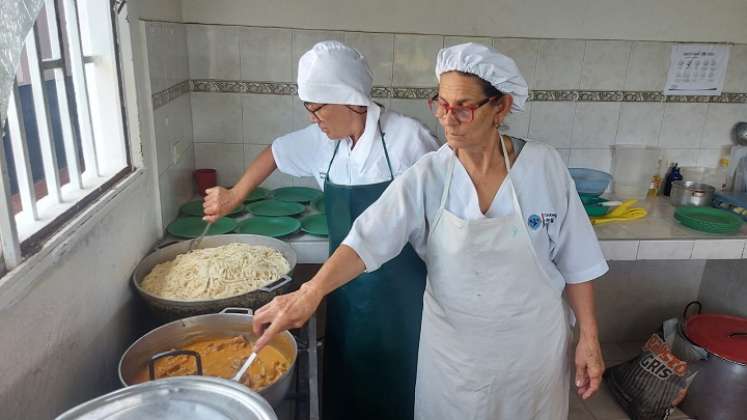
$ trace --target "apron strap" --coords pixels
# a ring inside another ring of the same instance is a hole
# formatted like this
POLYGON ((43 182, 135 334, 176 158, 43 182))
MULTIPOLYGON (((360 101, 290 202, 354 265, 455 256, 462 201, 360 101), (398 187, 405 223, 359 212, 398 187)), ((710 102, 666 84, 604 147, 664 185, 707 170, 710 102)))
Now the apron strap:
POLYGON ((393 181, 394 177, 392 168, 385 140, 385 134, 382 129, 381 125, 381 121, 380 117, 377 123, 378 129, 380 134, 384 152, 387 163, 390 173, 391 181, 393 181))
MULTIPOLYGON (((390 181, 394 180, 393 172, 385 140, 384 138, 385 134, 382 130, 380 118, 377 124, 378 130, 380 134, 381 139, 386 160, 390 174, 390 181)), ((340 141, 337 141, 333 154, 328 165, 326 179, 328 179, 333 161, 339 149, 340 141)))
MULTIPOLYGON (((440 210, 444 209, 448 195, 453 176, 454 166, 455 168, 456 155, 454 152, 449 162, 449 165, 447 171, 447 176, 443 193, 441 199, 439 209, 440 210)), ((510 176, 510 171, 511 167, 510 158, 506 158, 508 155, 504 140, 502 136, 499 131, 500 144, 502 148, 504 159, 506 165, 507 171, 507 178, 511 177, 510 176)), ((514 195, 515 198, 515 192, 514 195)))
POLYGON ((340 143, 340 141, 337 141, 333 154, 328 165, 327 171, 327 175, 325 179, 326 180, 328 180, 332 164, 333 161, 338 151, 340 143))
MULTIPOLYGON (((505 163, 507 171, 507 175, 504 181, 508 183, 507 187, 510 187, 511 190, 512 202, 514 209, 523 219, 523 215, 515 188, 512 181, 511 172, 511 168, 510 157, 507 152, 504 139, 500 132, 499 133, 500 142, 502 149, 505 163)), ((521 223, 528 235, 529 233, 527 227, 524 223, 521 223)))
POLYGON ((504 139, 500 131, 498 133, 502 150, 505 163, 507 170, 507 175, 510 175, 510 171, 511 167, 510 157, 507 152, 504 139))
POLYGON ((455 164, 457 158, 455 152, 451 158, 448 165, 447 172, 446 180, 439 207, 439 212, 445 208, 447 200, 448 195, 452 181, 455 164))

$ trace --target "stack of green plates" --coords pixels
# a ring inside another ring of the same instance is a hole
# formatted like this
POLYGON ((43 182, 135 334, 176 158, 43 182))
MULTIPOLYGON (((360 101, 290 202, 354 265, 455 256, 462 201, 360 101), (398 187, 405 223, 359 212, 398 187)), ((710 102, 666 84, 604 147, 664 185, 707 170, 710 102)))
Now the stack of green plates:
MULTIPOLYGON (((204 215, 203 210, 203 200, 195 200, 186 203, 181 206, 180 211, 183 215, 190 216, 201 217, 204 215)), ((244 211, 244 205, 240 205, 227 215, 232 216, 238 215, 244 211)))
POLYGON ((311 235, 318 236, 328 236, 328 228, 325 214, 315 214, 308 216, 304 217, 301 221, 301 230, 311 235))
POLYGON ((246 210, 257 216, 277 217, 286 216, 291 216, 303 213, 306 209, 304 205, 294 202, 288 202, 271 199, 272 200, 267 200, 259 201, 246 205, 246 210))
POLYGON ((305 203, 313 201, 323 195, 322 191, 316 189, 305 187, 282 187, 284 188, 279 188, 272 191, 273 199, 283 201, 305 203))
POLYGON ((237 230, 238 233, 247 234, 253 234, 274 237, 280 237, 289 235, 298 231, 301 227, 301 221, 290 217, 267 217, 257 216, 248 219, 240 223, 237 230))
POLYGON ((244 203, 249 203, 270 198, 271 194, 270 190, 260 187, 258 187, 253 191, 245 198, 244 203))
MULTIPOLYGON (((197 238, 203 231, 207 222, 203 221, 200 217, 184 217, 176 219, 168 225, 166 229, 168 233, 176 237, 189 238, 197 238)), ((234 231, 237 226, 237 221, 225 217, 218 220, 210 226, 206 235, 214 235, 225 234, 234 231)))
POLYGON ((325 213, 325 203, 324 196, 322 195, 310 203, 311 208, 321 213, 325 213))
POLYGON ((686 226, 696 230, 711 233, 727 234, 737 232, 741 227, 743 222, 740 216, 728 211, 707 207, 678 207, 674 214, 675 219, 686 226))

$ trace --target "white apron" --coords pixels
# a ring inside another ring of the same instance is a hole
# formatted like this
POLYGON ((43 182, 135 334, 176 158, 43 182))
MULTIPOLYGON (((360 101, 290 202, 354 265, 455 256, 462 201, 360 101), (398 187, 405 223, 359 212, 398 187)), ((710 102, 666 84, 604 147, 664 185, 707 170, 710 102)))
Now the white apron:
MULTIPOLYGON (((428 268, 428 279, 425 292, 416 389, 415 418, 421 420, 447 419, 452 420, 565 420, 568 414, 570 375, 569 345, 571 334, 568 310, 559 291, 551 286, 550 280, 538 263, 511 179, 509 159, 505 159, 508 173, 503 186, 514 203, 511 215, 479 220, 462 220, 445 208, 456 159, 455 155, 450 162, 444 192, 427 241, 426 263, 428 268)), ((506 157, 506 150, 501 136, 501 146, 506 157)))

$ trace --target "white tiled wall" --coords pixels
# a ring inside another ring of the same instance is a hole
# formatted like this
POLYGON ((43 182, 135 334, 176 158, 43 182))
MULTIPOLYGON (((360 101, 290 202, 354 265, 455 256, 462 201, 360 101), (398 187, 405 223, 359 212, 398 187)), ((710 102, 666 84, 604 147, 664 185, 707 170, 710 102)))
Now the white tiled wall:
POLYGON ((146 36, 148 47, 148 60, 151 83, 151 89, 153 93, 161 91, 190 78, 188 60, 188 53, 186 37, 186 28, 183 24, 150 22, 146 26, 146 36))
MULTIPOLYGON (((360 50, 369 60, 377 86, 413 87, 433 87, 436 82, 434 71, 436 53, 444 46, 470 41, 488 44, 514 58, 532 89, 637 90, 662 91, 666 77, 672 44, 664 42, 460 37, 429 35, 300 30, 202 25, 154 24, 148 24, 149 45, 162 52, 169 50, 172 41, 182 34, 187 54, 155 54, 150 63, 154 91, 168 87, 177 80, 176 69, 193 78, 288 82, 295 81, 298 58, 316 42, 327 39, 341 40, 360 50), (174 66, 180 55, 188 65, 174 66)), ((731 128, 738 121, 747 120, 747 104, 577 102, 534 102, 522 113, 510 115, 506 122, 507 132, 512 135, 546 142, 555 146, 570 165, 611 170, 610 146, 617 144, 640 144, 660 146, 664 160, 679 162, 681 166, 716 166, 723 148, 731 143, 731 128)), ((198 163, 207 162, 200 156, 201 143, 243 145, 244 162, 238 166, 236 156, 217 159, 217 151, 237 148, 214 146, 211 161, 223 175, 220 179, 230 184, 239 166, 249 164, 252 146, 269 144, 276 136, 309 125, 306 111, 296 97, 222 93, 191 93, 193 131, 198 163)), ((747 92, 747 45, 733 45, 724 91, 747 92)), ((382 99, 384 105, 420 120, 442 139, 443 133, 437 122, 429 113, 424 100, 382 99)), ((292 179, 276 176, 273 182, 293 183, 292 179)), ((165 143, 159 150, 167 150, 165 143)))
POLYGON ((394 86, 431 87, 436 85, 435 62, 438 51, 443 48, 444 40, 443 36, 423 35, 403 35, 397 34, 394 38, 394 59, 393 82, 394 86))
POLYGON ((200 25, 186 25, 186 29, 189 61, 189 71, 191 79, 213 79, 236 80, 240 78, 240 29, 235 27, 200 25))
MULTIPOLYGON (((191 199, 194 194, 192 176, 195 166, 195 148, 193 140, 193 104, 189 94, 185 94, 155 110, 153 115, 157 157, 156 161, 159 184, 162 220, 165 225, 177 215, 179 205, 191 199)), ((187 45, 187 28, 182 24, 147 22, 146 27, 148 62, 152 93, 158 92, 190 79, 188 50, 187 45)))
POLYGON ((390 86, 392 82, 394 55, 394 34, 380 34, 360 33, 354 32, 344 34, 344 40, 345 44, 356 49, 367 58, 369 65, 374 76, 374 84, 378 86, 390 86))
POLYGON ((586 42, 580 40, 540 40, 539 57, 536 67, 534 86, 529 87, 533 89, 578 89, 580 86, 581 72, 586 42))
POLYGON ((583 59, 580 84, 580 89, 597 90, 619 90, 623 88, 625 80, 627 66, 629 59, 632 46, 632 42, 628 41, 587 41, 583 59))

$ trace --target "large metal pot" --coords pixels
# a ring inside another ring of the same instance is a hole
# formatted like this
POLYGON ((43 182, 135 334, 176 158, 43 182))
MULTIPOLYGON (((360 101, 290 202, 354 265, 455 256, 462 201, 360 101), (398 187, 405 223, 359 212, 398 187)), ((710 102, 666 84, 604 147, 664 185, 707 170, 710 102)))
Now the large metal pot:
POLYGON ((180 241, 160 248, 143 258, 134 271, 132 277, 132 284, 136 291, 146 302, 157 316, 165 320, 170 320, 202 314, 213 314, 227 307, 245 307, 255 310, 269 302, 275 295, 288 293, 299 286, 290 277, 297 262, 297 256, 292 247, 286 243, 277 239, 258 235, 242 234, 231 234, 227 235, 206 236, 201 242, 197 248, 210 248, 235 243, 266 246, 278 250, 288 261, 290 268, 289 272, 274 282, 262 288, 229 298, 194 301, 184 301, 160 298, 143 290, 140 284, 156 265, 174 259, 179 255, 187 252, 190 241, 180 241))
POLYGON ((277 416, 267 401, 255 392, 235 382, 219 378, 188 376, 157 380, 117 390, 81 404, 61 414, 55 420, 181 420, 185 419, 196 420, 277 420, 277 416))
POLYGON ((691 206, 702 207, 711 205, 715 191, 715 187, 705 184, 698 183, 691 181, 685 181, 680 180, 672 182, 670 197, 671 205, 678 206, 691 206))
POLYGON ((684 329, 685 337, 691 345, 702 349, 708 356, 691 364, 697 373, 690 386, 686 397, 682 404, 682 410, 690 416, 702 420, 743 420, 747 411, 747 360, 744 356, 745 352, 732 349, 747 346, 747 319, 724 315, 700 314, 700 306, 698 302, 698 314, 687 318, 684 329), (729 348, 728 340, 733 340, 734 348, 729 348))
MULTIPOLYGON (((251 328, 253 318, 251 309, 241 308, 227 308, 219 313, 189 317, 166 324, 151 331, 139 339, 128 348, 120 359, 119 368, 119 378, 123 385, 128 386, 134 384, 134 378, 148 366, 152 359, 162 357, 165 352, 183 347, 197 340, 244 335, 254 337, 251 328)), ((277 407, 287 394, 292 381, 292 377, 296 362, 298 350, 296 340, 289 332, 285 331, 272 339, 269 344, 276 349, 291 362, 289 369, 276 382, 258 392, 274 407, 277 407)))

